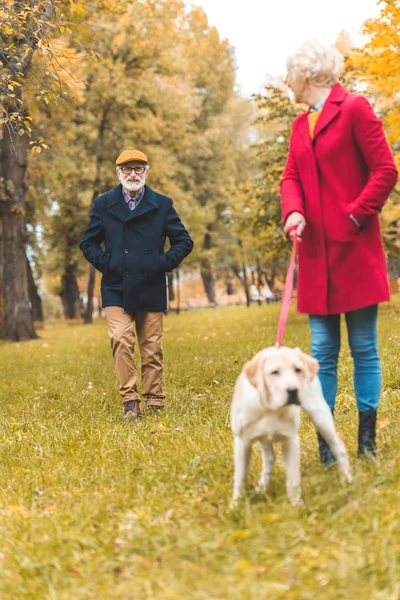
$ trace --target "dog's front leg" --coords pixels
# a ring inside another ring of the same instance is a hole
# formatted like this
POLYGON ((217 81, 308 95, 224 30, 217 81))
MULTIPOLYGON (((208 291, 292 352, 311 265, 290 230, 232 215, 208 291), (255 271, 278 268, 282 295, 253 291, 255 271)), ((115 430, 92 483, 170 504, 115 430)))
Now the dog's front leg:
POLYGON ((261 448, 262 458, 262 470, 260 478, 257 486, 260 491, 264 491, 267 489, 271 475, 273 471, 275 460, 275 455, 272 444, 268 442, 259 440, 259 444, 261 448))
POLYGON ((285 439, 282 444, 283 455, 286 473, 286 487, 288 496, 293 506, 301 504, 301 480, 300 457, 300 439, 298 435, 285 439))
POLYGON ((243 496, 245 484, 249 467, 252 449, 252 444, 247 440, 243 440, 240 436, 235 436, 234 441, 234 464, 235 468, 234 479, 234 486, 232 503, 234 504, 237 500, 243 496))
POLYGON ((332 414, 328 406, 322 397, 321 400, 317 405, 303 406, 305 411, 316 428, 330 447, 337 461, 342 480, 349 482, 353 481, 352 479, 348 457, 346 449, 343 443, 340 439, 336 431, 332 414))

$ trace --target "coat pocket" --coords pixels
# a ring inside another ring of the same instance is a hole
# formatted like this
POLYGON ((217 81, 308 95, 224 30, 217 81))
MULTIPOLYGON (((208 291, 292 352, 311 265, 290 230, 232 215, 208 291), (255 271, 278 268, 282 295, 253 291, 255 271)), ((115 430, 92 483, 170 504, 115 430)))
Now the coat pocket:
POLYGON ((158 249, 154 249, 150 255, 150 261, 148 267, 148 271, 151 273, 152 277, 156 277, 166 272, 165 267, 165 263, 163 259, 164 254, 160 254, 160 252, 158 249))
POLYGON ((354 242, 357 238, 360 232, 360 228, 357 225, 350 217, 350 211, 341 211, 331 216, 331 223, 325 223, 326 235, 328 239, 341 242, 354 242))
POLYGON ((110 283, 118 284, 123 282, 123 274, 122 261, 121 257, 119 257, 117 253, 110 253, 110 258, 106 269, 104 275, 105 280, 110 283))

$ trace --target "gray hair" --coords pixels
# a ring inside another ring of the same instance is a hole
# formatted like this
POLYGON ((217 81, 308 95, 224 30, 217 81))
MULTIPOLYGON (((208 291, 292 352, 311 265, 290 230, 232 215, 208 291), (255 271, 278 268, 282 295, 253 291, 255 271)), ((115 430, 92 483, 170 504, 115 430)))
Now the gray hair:
POLYGON ((287 62, 288 73, 296 79, 300 78, 308 80, 317 87, 333 87, 338 80, 344 63, 344 58, 334 45, 319 39, 312 39, 304 42, 288 57, 287 62))

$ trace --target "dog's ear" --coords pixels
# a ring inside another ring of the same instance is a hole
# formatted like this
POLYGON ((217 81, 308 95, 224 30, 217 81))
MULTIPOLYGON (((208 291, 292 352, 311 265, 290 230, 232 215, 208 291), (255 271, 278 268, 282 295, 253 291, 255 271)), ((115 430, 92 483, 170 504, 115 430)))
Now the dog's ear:
POLYGON ((266 359, 260 356, 255 356, 253 359, 247 362, 244 368, 244 372, 251 385, 257 389, 260 394, 262 394, 264 390, 265 386, 263 374, 263 366, 266 359))
POLYGON ((301 353, 301 354, 303 362, 306 366, 310 374, 310 380, 313 380, 316 375, 318 374, 319 370, 319 365, 318 361, 314 358, 302 352, 301 353))

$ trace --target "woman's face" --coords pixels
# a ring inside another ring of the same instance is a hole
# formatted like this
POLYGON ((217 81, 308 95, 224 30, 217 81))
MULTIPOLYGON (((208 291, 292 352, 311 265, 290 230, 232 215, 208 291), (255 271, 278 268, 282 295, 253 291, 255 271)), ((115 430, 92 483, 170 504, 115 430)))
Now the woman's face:
POLYGON ((305 101, 304 94, 305 96, 305 91, 307 87, 307 81, 300 77, 294 78, 289 72, 286 79, 286 82, 288 86, 294 94, 295 100, 298 103, 302 103, 305 101))

